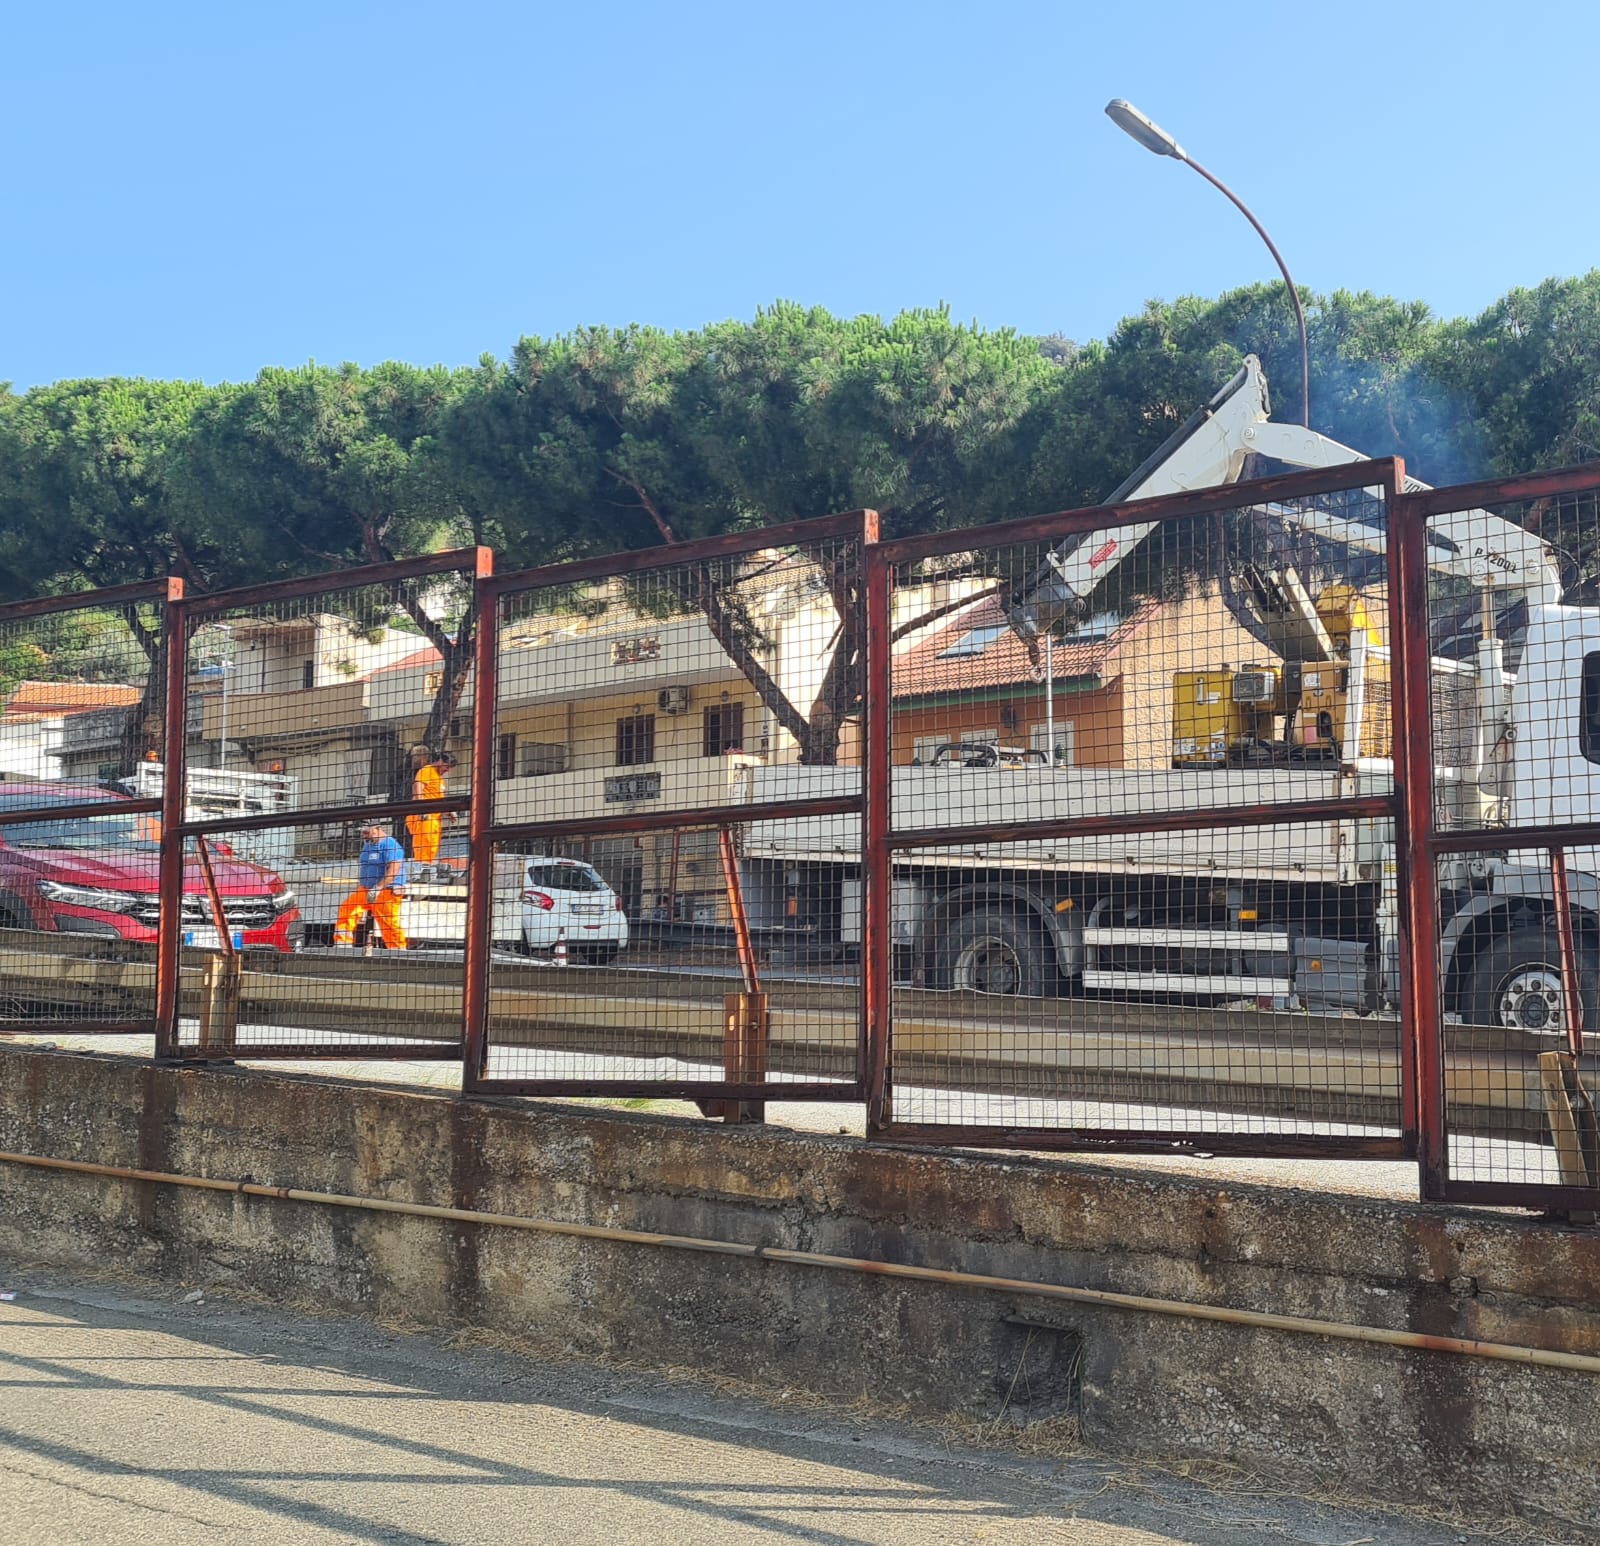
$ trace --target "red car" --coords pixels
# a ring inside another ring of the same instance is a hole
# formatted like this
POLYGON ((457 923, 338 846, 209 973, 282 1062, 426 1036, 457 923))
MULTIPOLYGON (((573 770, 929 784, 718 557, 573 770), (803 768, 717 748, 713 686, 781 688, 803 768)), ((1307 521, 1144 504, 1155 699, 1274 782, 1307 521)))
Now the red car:
MULTIPOLYGON (((37 810, 29 820, 0 825, 0 926, 155 942, 158 913, 158 843, 155 817, 118 811, 125 798, 94 786, 0 784, 0 811, 37 810), (106 803, 106 816, 51 817, 49 807, 93 803, 106 803)), ((295 896, 278 876, 257 864, 231 857, 213 846, 213 870, 230 930, 243 945, 293 951, 303 932, 295 896)), ((182 926, 192 944, 218 944, 200 859, 193 852, 185 859, 182 926)))

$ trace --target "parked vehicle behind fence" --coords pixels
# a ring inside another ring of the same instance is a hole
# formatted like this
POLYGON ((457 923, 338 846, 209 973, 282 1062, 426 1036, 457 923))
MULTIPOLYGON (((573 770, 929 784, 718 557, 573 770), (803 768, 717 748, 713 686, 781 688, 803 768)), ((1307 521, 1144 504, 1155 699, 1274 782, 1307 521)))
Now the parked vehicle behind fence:
MULTIPOLYGON (((0 928, 27 929, 155 943, 158 923, 159 824, 153 816, 119 810, 130 801, 96 786, 0 784, 0 811, 38 810, 33 818, 0 826, 0 928), (92 804, 105 803, 105 815, 51 816, 48 807, 92 804)), ((289 951, 297 947, 302 930, 295 895, 274 872, 213 846, 212 869, 229 928, 239 945, 289 951)), ((220 943, 199 857, 191 848, 184 865, 182 926, 187 944, 216 948, 220 943)))
POLYGON ((564 946, 576 960, 599 964, 613 960, 628 943, 629 928, 621 899, 590 864, 570 859, 537 857, 527 860, 522 895, 522 946, 528 951, 558 950, 564 946))

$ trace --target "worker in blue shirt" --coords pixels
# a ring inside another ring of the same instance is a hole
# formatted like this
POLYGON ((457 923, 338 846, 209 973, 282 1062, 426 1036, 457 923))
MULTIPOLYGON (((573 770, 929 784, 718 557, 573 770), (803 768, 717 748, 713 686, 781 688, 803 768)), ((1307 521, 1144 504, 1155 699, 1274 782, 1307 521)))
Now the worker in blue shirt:
POLYGON ((362 828, 364 844, 359 857, 358 888, 345 899, 338 912, 334 934, 334 946, 352 947, 356 928, 364 915, 371 913, 386 949, 403 950, 407 947, 407 938, 399 918, 406 885, 406 864, 401 846, 390 834, 386 823, 374 821, 362 828))

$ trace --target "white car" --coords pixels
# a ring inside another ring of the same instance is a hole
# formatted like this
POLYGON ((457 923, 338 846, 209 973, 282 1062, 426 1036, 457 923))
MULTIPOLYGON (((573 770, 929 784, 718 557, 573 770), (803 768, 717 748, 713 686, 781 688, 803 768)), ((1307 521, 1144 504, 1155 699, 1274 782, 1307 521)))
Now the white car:
POLYGON ((578 860, 538 857, 526 861, 524 888, 521 894, 522 939, 526 951, 556 952, 563 943, 572 959, 597 965, 611 961, 628 944, 629 928, 621 899, 591 865, 578 860))

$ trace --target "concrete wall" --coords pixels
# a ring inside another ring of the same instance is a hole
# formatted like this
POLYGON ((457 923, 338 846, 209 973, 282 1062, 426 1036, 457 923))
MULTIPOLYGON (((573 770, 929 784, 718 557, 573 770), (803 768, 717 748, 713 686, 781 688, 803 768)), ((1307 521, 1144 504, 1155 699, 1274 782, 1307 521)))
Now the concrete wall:
MULTIPOLYGON (((649 1362, 705 1366, 747 1378, 984 1417, 1032 1421, 1077 1415, 1087 1443, 1133 1456, 1219 1456, 1283 1480, 1321 1475, 1348 1493, 1425 1500, 1494 1513, 1550 1507, 1600 1523, 1600 1384, 1597 1377, 826 1271, 11 1168, 0 1169, 0 1247, 17 1257, 97 1265, 121 1259, 192 1281, 245 1283, 278 1296, 441 1325, 465 1323, 649 1362)), ((125 1060, 0 1047, 0 1146, 11 1150, 820 1251, 1600 1354, 1600 1235, 1507 1216, 1179 1179, 1035 1158, 907 1151, 843 1140, 510 1102, 484 1102, 240 1071, 167 1069, 125 1060)))

